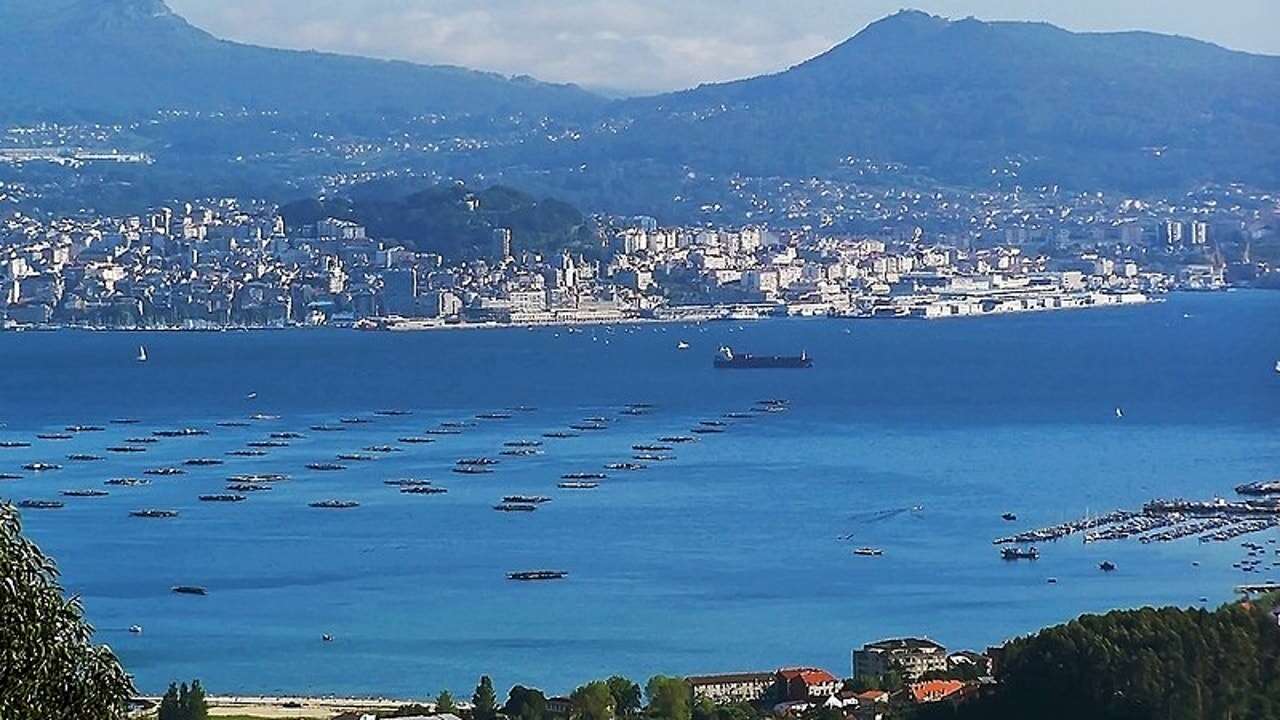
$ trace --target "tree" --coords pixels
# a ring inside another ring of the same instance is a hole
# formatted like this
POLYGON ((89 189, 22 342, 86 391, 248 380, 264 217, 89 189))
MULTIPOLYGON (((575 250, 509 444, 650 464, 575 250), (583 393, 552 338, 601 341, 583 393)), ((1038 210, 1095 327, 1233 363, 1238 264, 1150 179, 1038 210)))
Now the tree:
POLYGON ((456 708, 452 694, 446 689, 440 692, 435 701, 436 713, 450 713, 455 712, 456 708))
POLYGON ((615 711, 619 717, 627 718, 633 716, 640 710, 642 698, 640 686, 626 677, 615 675, 609 678, 606 682, 613 700, 615 711))
POLYGON ((84 621, 82 605, 78 598, 65 599, 55 564, 22 534, 20 516, 12 505, 0 502, 0 718, 7 720, 31 720, 56 717, 114 720, 125 717, 126 703, 134 691, 131 681, 109 647, 92 645, 93 628, 84 621))
POLYGON ((179 691, 176 683, 171 683, 161 700, 158 710, 158 720, 181 720, 182 709, 179 703, 179 691))
POLYGON ((692 691, 687 682, 682 678, 657 675, 651 678, 646 686, 646 695, 648 699, 648 711, 651 716, 663 720, 692 720, 692 691))
POLYGON ((508 699, 503 708, 503 714, 512 720, 545 720, 547 712, 545 695, 539 690, 517 685, 510 690, 508 699))
POLYGON ((495 720, 497 715, 497 705, 496 696, 490 676, 482 676, 472 697, 473 708, 472 713, 473 720, 495 720))
POLYGON ((603 681, 592 681, 576 689, 570 696, 572 720, 613 720, 615 713, 612 695, 607 684, 603 681))
POLYGON ((193 680, 188 692, 185 708, 185 720, 207 720, 208 716, 208 709, 207 705, 206 694, 199 680, 193 680))

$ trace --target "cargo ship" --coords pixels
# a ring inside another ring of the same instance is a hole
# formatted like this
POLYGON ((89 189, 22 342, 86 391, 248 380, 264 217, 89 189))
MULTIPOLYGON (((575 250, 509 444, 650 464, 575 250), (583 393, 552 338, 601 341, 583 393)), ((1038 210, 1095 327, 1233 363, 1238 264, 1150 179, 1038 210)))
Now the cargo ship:
POLYGON ((813 361, 806 353, 796 356, 759 356, 748 354, 736 354, 727 346, 721 348, 714 361, 714 367, 718 369, 805 369, 813 367, 813 361))

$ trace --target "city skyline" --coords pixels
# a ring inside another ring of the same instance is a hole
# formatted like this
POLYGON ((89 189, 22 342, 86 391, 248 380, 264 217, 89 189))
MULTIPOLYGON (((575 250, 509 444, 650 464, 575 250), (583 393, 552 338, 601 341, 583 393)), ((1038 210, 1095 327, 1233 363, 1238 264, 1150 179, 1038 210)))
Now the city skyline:
POLYGON ((852 5, 810 0, 781 9, 757 0, 731 7, 719 1, 699 3, 576 0, 551 7, 525 0, 511 3, 402 0, 364 0, 360 3, 226 0, 171 0, 171 7, 195 24, 228 39, 262 45, 460 66, 512 75, 529 75, 545 81, 575 83, 594 90, 620 94, 642 94, 674 90, 779 71, 826 51, 876 20, 908 6, 950 18, 1047 22, 1079 33, 1138 30, 1187 36, 1249 53, 1280 54, 1280 40, 1266 30, 1280 22, 1280 6, 1261 0, 1233 0, 1210 7, 1188 1, 1157 8, 1134 2, 1109 3, 1095 0, 1063 6, 1038 0, 1030 3, 1007 0, 927 0, 904 5, 898 0, 873 0, 852 5))

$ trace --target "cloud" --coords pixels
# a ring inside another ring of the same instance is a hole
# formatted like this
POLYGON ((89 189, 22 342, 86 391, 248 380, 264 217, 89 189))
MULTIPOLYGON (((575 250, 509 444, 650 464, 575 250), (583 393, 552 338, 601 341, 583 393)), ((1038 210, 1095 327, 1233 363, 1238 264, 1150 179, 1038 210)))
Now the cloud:
MULTIPOLYGON (((629 92, 669 90, 781 70, 825 50, 902 5, 904 0, 170 0, 171 5, 194 23, 224 37, 269 46, 322 50, 437 64, 449 64, 629 92)), ((940 0, 920 0, 911 4, 954 18, 972 14, 993 19, 1041 19, 1083 30, 1141 28, 1194 35, 1213 29, 1212 41, 1263 52, 1280 44, 1271 33, 1251 35, 1251 28, 1270 28, 1280 24, 1280 4, 1272 0, 1220 0, 1210 8, 1196 0, 1172 0, 1157 7, 1144 0, 940 0)))

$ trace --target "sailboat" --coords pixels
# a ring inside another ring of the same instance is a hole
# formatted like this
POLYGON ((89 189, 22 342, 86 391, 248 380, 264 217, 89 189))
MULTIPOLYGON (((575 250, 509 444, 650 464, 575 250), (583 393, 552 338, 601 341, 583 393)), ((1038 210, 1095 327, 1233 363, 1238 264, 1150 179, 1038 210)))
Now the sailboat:
POLYGON ((137 362, 145 362, 148 360, 145 346, 140 346, 137 357, 137 362))
POLYGON ((677 345, 677 350, 684 350, 690 347, 689 343, 685 341, 680 341, 677 345))
POLYGON ((1280 375, 1280 360, 1277 360, 1274 368, 1276 373, 1280 375))
POLYGON ((1123 418, 1124 414, 1122 408, 1118 407, 1116 408, 1115 409, 1115 414, 1117 418, 1123 418))

